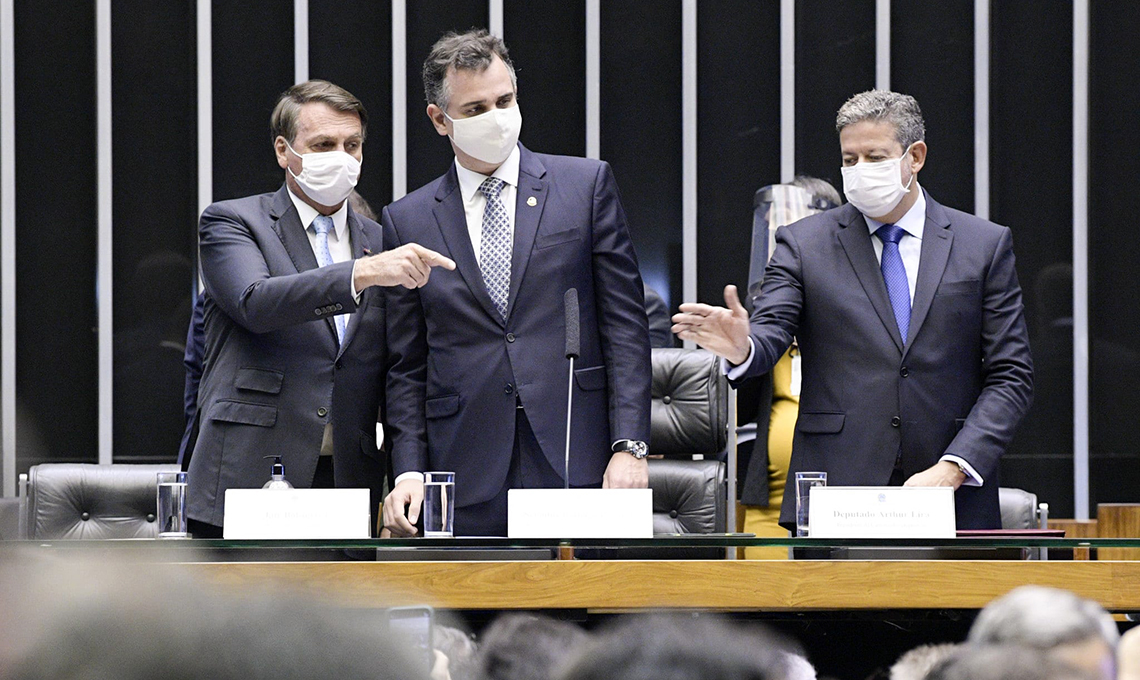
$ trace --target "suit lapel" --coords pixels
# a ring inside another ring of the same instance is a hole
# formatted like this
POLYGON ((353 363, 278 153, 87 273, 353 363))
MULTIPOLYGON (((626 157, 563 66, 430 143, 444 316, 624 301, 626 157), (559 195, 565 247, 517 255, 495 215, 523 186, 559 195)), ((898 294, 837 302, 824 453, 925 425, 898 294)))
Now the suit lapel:
POLYGON ((858 210, 848 204, 843 207, 842 212, 837 218, 843 227, 839 232, 838 237, 859 280, 875 311, 886 328, 901 354, 903 350, 903 343, 880 269, 877 264, 866 221, 858 210))
MULTIPOLYGON (((350 206, 347 212, 347 224, 353 259, 359 259, 365 255, 365 249, 371 246, 365 242, 365 236, 358 220, 350 206)), ((350 343, 355 333, 359 314, 355 312, 348 316, 344 338, 339 348, 338 357, 344 353, 345 349, 350 343)), ((361 291, 361 302, 363 302, 367 291, 361 291)))
POLYGON ((512 253, 511 280, 509 292, 507 313, 508 319, 513 309, 530 257, 547 196, 547 182, 541 178, 545 175, 545 168, 533 153, 520 144, 520 173, 516 194, 514 240, 512 253))
MULTIPOLYGON (((929 311, 934 294, 946 268, 954 234, 949 228, 950 222, 941 206, 927 194, 926 224, 924 228, 919 266, 909 332, 911 339, 916 338, 929 311)), ((907 351, 912 343, 908 343, 907 351)))
POLYGON ((465 213, 455 168, 453 164, 440 185, 435 197, 437 202, 433 213, 452 259, 456 262, 457 268, 471 292, 488 314, 498 323, 503 324, 503 320, 487 292, 473 248, 467 226, 465 213))
MULTIPOLYGON (((274 197, 271 212, 275 220, 272 227, 282 242, 298 273, 318 268, 318 264, 311 244, 300 221, 298 213, 289 196, 287 187, 283 186, 274 197)), ((325 323, 336 342, 337 338, 335 322, 331 316, 325 318, 325 323)))

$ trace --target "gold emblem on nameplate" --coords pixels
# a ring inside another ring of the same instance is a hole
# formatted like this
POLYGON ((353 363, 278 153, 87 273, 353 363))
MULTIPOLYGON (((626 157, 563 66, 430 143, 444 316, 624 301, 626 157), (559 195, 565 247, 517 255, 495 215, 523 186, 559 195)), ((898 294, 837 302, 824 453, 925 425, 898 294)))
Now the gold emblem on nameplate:
POLYGON ((527 204, 528 206, 533 207, 537 205, 537 199, 532 196, 527 199, 527 204))

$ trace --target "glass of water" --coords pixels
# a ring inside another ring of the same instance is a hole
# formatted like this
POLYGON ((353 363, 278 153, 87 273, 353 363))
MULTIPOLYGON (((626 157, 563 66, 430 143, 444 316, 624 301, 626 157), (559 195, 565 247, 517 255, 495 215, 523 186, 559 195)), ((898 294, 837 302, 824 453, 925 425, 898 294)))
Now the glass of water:
POLYGON ((158 538, 187 538, 186 493, 187 489, 186 472, 158 472, 157 477, 157 517, 159 529, 158 538))
POLYGON ((424 527, 424 536, 428 538, 448 538, 453 536, 454 502, 454 472, 437 472, 425 472, 423 517, 424 527))
POLYGON ((806 471, 795 473, 796 511, 796 537, 809 537, 809 512, 810 490, 813 486, 827 486, 827 472, 806 471))

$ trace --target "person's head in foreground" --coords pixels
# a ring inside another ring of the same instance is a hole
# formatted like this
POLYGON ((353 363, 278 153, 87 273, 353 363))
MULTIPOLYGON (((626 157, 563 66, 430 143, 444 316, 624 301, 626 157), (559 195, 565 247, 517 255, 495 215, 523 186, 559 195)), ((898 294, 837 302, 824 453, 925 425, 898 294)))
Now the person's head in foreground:
POLYGON ((963 645, 952 655, 939 663, 925 676, 925 680, 1096 680, 1097 676, 1090 672, 1043 653, 1039 650, 1012 645, 963 645))
POLYGON ((1115 623, 1109 614, 1097 603, 1064 590, 1031 585, 1019 587, 988 604, 977 617, 969 633, 968 642, 972 644, 1018 645, 1048 653, 1052 657, 1088 671, 1105 680, 1115 679, 1115 651, 1120 635, 1115 623))
POLYGON ((481 677, 487 680, 544 680, 554 677, 569 658, 589 641, 590 636, 576 624, 546 617, 527 614, 508 614, 499 617, 483 634, 478 658, 481 677))

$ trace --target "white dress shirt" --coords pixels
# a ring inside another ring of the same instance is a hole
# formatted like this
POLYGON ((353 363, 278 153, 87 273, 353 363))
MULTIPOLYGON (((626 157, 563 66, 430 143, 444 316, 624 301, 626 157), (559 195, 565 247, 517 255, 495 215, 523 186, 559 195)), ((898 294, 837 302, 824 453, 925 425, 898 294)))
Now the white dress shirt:
MULTIPOLYGON (((918 191, 916 202, 895 224, 905 231, 899 242, 899 251, 907 277, 911 303, 913 305, 921 256, 921 249, 925 223, 926 201, 924 193, 916 180, 912 190, 918 191)), ((951 454, 946 454, 939 459, 962 465, 967 474, 963 485, 972 486, 981 486, 984 480, 966 460, 951 454)), ((750 336, 749 341, 750 346, 748 358, 738 366, 729 366, 727 360, 721 359, 722 370, 731 379, 737 379, 745 373, 750 365, 754 355, 754 344, 750 336)), ((882 241, 873 233, 885 224, 864 215, 877 263, 881 263, 883 247, 882 241)))
MULTIPOLYGON (((328 246, 333 263, 345 262, 353 259, 351 240, 347 224, 348 201, 346 199, 339 210, 328 216, 333 220, 333 228, 328 235, 328 246)), ((288 194, 295 207, 315 257, 319 264, 320 258, 318 251, 316 231, 312 227, 312 223, 320 213, 289 190, 288 194)), ((350 278, 350 288, 353 296, 359 303, 360 295, 355 288, 354 281, 355 264, 350 278)), ((348 320, 349 314, 343 314, 344 320, 346 327, 348 320)))
MULTIPOLYGON (((462 166, 456 157, 455 164, 465 215, 468 232, 477 262, 481 263, 481 251, 483 216, 487 201, 486 197, 478 189, 488 177, 496 177, 504 181, 500 196, 506 212, 512 243, 514 233, 516 200, 520 165, 520 152, 517 144, 506 160, 489 176, 468 169, 462 166)), ((397 476, 392 485, 408 479, 423 480, 422 471, 408 471, 397 476)))

